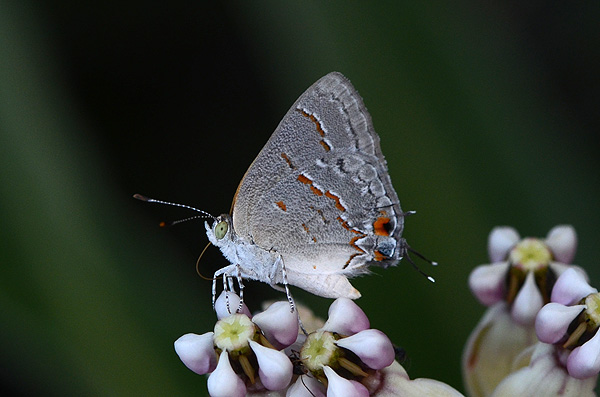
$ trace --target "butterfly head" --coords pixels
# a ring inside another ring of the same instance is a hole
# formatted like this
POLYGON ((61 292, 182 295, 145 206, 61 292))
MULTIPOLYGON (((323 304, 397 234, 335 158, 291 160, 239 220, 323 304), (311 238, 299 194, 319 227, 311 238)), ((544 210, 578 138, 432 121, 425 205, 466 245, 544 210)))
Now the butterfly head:
POLYGON ((205 226, 208 238, 213 245, 220 247, 226 245, 233 240, 233 234, 232 221, 230 215, 224 214, 215 218, 210 226, 208 222, 205 222, 205 226))

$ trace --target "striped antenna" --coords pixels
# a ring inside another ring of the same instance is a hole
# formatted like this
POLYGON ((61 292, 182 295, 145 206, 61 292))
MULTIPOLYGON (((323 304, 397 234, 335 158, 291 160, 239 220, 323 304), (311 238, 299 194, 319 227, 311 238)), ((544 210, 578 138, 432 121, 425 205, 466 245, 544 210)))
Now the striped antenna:
POLYGON ((207 212, 188 205, 170 202, 154 199, 137 193, 133 195, 133 198, 146 202, 163 204, 173 206, 184 208, 198 212, 202 213, 202 216, 196 216, 184 219, 185 220, 175 221, 168 224, 161 224, 161 226, 166 226, 171 225, 193 219, 200 218, 210 218, 214 220, 217 218, 207 212))

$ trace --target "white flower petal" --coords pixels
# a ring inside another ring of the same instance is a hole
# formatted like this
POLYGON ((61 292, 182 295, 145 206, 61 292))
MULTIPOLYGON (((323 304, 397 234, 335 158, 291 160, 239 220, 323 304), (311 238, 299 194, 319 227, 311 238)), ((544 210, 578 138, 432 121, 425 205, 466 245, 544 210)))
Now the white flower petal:
POLYGON ((514 228, 506 226, 501 227, 495 227, 491 232, 488 238, 488 252, 491 262, 498 262, 505 261, 510 250, 520 239, 519 233, 514 228))
POLYGON ((518 323, 524 325, 533 325, 537 314, 544 304, 542 296, 535 282, 534 276, 533 272, 528 272, 525 282, 518 293, 513 303, 511 311, 512 318, 518 323))
MULTIPOLYGON (((235 313, 239 306, 240 301, 240 297, 236 293, 229 291, 223 291, 219 296, 215 302, 215 309, 218 319, 220 320, 231 315, 235 313)), ((251 314, 247 306, 243 303, 241 313, 246 314, 250 318, 252 318, 251 314)))
POLYGON ((520 355, 523 350, 537 341, 534 328, 520 325, 514 322, 509 313, 506 302, 500 302, 488 309, 469 337, 462 358, 462 363, 464 382, 469 396, 489 396, 497 385, 509 374, 515 370, 513 366, 516 358, 520 355))
POLYGON ((552 302, 545 305, 537 314, 535 322, 536 333, 540 341, 551 344, 559 342, 565 335, 570 324, 581 312, 585 307, 584 305, 570 306, 565 306, 561 304, 552 302))
POLYGON ((596 332, 596 334, 588 341, 581 346, 574 349, 569 356, 567 362, 567 369, 570 375, 578 379, 584 379, 593 377, 597 377, 600 370, 600 332, 596 332))
POLYGON ((589 397, 596 396, 593 390, 596 384, 595 379, 590 379, 582 380, 576 379, 569 375, 565 369, 557 360, 556 348, 552 345, 538 343, 531 359, 529 366, 522 368, 506 377, 498 386, 491 396, 495 397, 534 396, 589 397))
POLYGON ((324 373, 328 380, 327 397, 368 397, 369 393, 365 386, 359 383, 348 380, 340 376, 332 369, 328 366, 324 366, 323 369, 324 373))
POLYGON ((447 397, 465 397, 455 389, 444 383, 433 379, 421 378, 410 380, 405 370, 398 362, 394 362, 393 364, 377 372, 380 376, 375 379, 369 377, 363 381, 368 390, 377 390, 371 396, 385 396, 420 397, 424 396, 447 397))
POLYGON ((208 390, 211 397, 244 397, 246 394, 246 388, 244 383, 233 370, 229 361, 229 357, 226 351, 223 351, 220 356, 216 369, 209 377, 207 383, 208 390))
POLYGON ((328 311, 328 319, 322 329, 327 331, 339 333, 343 335, 351 335, 369 328, 370 324, 366 315, 354 301, 346 298, 337 298, 331 305, 328 311))
POLYGON ((287 389, 286 393, 286 397, 326 397, 324 385, 317 380, 313 377, 309 376, 299 376, 297 380, 287 389))
POLYGON ((289 346, 295 342, 298 335, 299 326, 298 319, 298 310, 291 312, 289 302, 285 301, 272 303, 265 311, 255 315, 252 320, 256 324, 260 327, 268 340, 278 349, 282 349, 289 346))
POLYGON ((217 358, 214 350, 213 339, 213 332, 210 332, 200 335, 189 333, 182 336, 174 342, 174 348, 181 360, 189 369, 198 374, 203 375, 214 370, 217 364, 217 358))
POLYGON ((573 269, 566 269, 557 280, 552 290, 551 299, 552 302, 560 303, 566 305, 571 305, 578 302, 585 297, 590 294, 598 292, 596 289, 590 286, 582 275, 577 271, 573 269))
POLYGON ((387 336, 381 331, 374 329, 368 329, 355 334, 346 338, 340 339, 336 342, 337 346, 345 348, 356 354, 364 364, 373 369, 378 370, 391 365, 395 358, 395 353, 393 345, 387 336))
POLYGON ((472 292, 481 303, 487 306, 490 306, 500 301, 504 298, 505 292, 504 282, 509 268, 508 262, 501 262, 488 265, 480 265, 473 270, 469 276, 469 286, 472 292))
POLYGON ((563 263, 567 264, 571 263, 575 255, 577 246, 577 236, 574 228, 569 225, 559 225, 550 230, 546 238, 546 243, 552 251, 556 260, 563 263))
POLYGON ((288 386, 291 380, 293 373, 293 367, 291 361, 285 354, 280 351, 265 347, 253 341, 249 341, 251 349, 253 350, 256 356, 259 368, 259 376, 263 385, 270 390, 280 390, 288 386))
POLYGON ((552 261, 549 265, 552 270, 555 274, 557 278, 568 269, 573 269, 576 271, 589 283, 589 278, 585 270, 579 266, 570 264, 566 264, 558 262, 552 261))

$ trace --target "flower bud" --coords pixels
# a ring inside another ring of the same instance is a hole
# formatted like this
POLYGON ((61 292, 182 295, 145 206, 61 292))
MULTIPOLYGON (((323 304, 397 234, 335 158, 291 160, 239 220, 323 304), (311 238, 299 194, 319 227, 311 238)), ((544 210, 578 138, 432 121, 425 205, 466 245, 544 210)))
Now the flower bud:
POLYGON ((209 377, 207 383, 209 393, 211 397, 244 397, 246 394, 246 387, 244 383, 232 369, 227 352, 225 350, 221 352, 217 366, 214 372, 209 377))
POLYGON ((384 368, 392 364, 395 358, 395 353, 393 345, 387 336, 381 331, 373 329, 368 329, 345 338, 340 339, 336 341, 337 346, 345 348, 351 351, 359 357, 362 362, 370 368, 377 370, 384 368))
POLYGON ((281 301, 273 303, 265 311, 255 315, 252 321, 259 326, 271 344, 278 349, 282 349, 289 346, 295 342, 298 335, 299 326, 298 319, 298 315, 296 310, 292 312, 288 301, 281 301))
POLYGON ((366 315, 362 309, 352 300, 345 298, 337 298, 330 306, 328 313, 328 319, 322 329, 323 330, 335 332, 345 335, 351 335, 369 328, 370 324, 366 315))
POLYGON ((257 358, 259 370, 259 376, 263 385, 270 390, 280 390, 289 385, 293 374, 293 369, 291 361, 285 354, 280 351, 265 347, 253 341, 250 341, 250 346, 257 358))
POLYGON ((198 374, 203 375, 214 370, 217 364, 217 358, 214 350, 213 339, 213 332, 209 332, 201 335, 190 333, 184 335, 175 341, 174 346, 176 352, 182 361, 189 369, 198 374))
POLYGON ((327 379, 328 384, 327 389, 327 397, 368 397, 369 395, 367 388, 358 382, 349 380, 344 378, 339 375, 332 369, 328 366, 324 366, 323 371, 327 379))
MULTIPOLYGON (((215 311, 219 320, 220 320, 233 314, 236 314, 237 309, 239 308, 240 298, 236 293, 229 291, 222 291, 221 293, 215 302, 215 311)), ((242 304, 242 308, 239 313, 244 314, 251 318, 251 314, 248 308, 245 304, 242 304)))

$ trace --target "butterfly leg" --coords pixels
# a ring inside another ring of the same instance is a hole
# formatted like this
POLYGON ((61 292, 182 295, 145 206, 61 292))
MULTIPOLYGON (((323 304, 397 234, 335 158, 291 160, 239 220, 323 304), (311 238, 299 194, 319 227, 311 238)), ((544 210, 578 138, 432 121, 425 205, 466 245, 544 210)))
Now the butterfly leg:
MULTIPOLYGON (((232 266, 228 266, 220 269, 215 272, 212 281, 212 303, 213 311, 215 308, 217 287, 217 281, 219 277, 223 276, 223 290, 226 291, 233 290, 233 282, 229 276, 233 270, 233 264, 232 266)), ((227 307, 229 311, 229 303, 227 300, 227 307)))
POLYGON ((237 264, 236 267, 236 276, 239 287, 239 293, 240 299, 238 307, 236 311, 236 313, 240 313, 242 312, 242 308, 244 301, 244 287, 243 280, 241 274, 241 269, 239 264, 237 264))
POLYGON ((225 295, 227 312, 231 314, 230 302, 229 297, 229 293, 226 292, 228 292, 233 290, 233 284, 232 286, 233 280, 228 276, 229 275, 225 273, 222 275, 223 279, 223 290, 227 293, 225 295))
POLYGON ((216 288, 217 278, 218 276, 216 272, 212 280, 212 303, 213 311, 215 310, 216 296, 216 288))
MULTIPOLYGON (((289 286, 287 278, 287 274, 284 262, 281 256, 278 256, 277 260, 276 260, 274 265, 274 269, 281 268, 283 282, 288 301, 290 305, 290 309, 293 313, 295 309, 295 304, 293 298, 289 289, 289 286)), ((273 277, 270 278, 273 279, 273 277)))
MULTIPOLYGON (((233 277, 228 274, 225 276, 227 276, 226 281, 227 279, 227 288, 224 288, 226 291, 234 292, 235 294, 235 288, 234 281, 233 277)), ((223 286, 225 287, 225 285, 223 286)))

